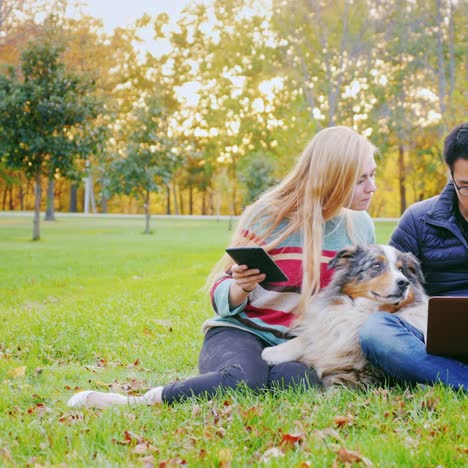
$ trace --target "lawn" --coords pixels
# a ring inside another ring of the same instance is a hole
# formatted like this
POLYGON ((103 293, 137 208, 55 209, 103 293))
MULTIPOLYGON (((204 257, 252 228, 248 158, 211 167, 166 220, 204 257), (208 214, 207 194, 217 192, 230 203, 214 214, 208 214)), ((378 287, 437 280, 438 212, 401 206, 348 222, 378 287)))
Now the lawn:
MULTIPOLYGON (((32 218, 0 216, 0 466, 175 466, 185 463, 192 466, 243 466, 264 464, 281 467, 336 466, 359 464, 366 466, 468 466, 468 402, 466 396, 441 387, 427 388, 384 388, 360 392, 341 390, 326 392, 314 390, 255 394, 245 391, 223 393, 211 400, 193 400, 171 406, 120 408, 105 410, 72 410, 65 403, 80 388, 140 393, 147 388, 194 374, 202 338, 199 325, 212 314, 203 286, 205 278, 229 241, 228 221, 152 219, 153 235, 144 236, 142 218, 84 218, 61 216, 57 222, 42 223, 42 241, 31 242, 32 218)), ((387 242, 393 223, 377 223, 378 242, 387 242)))

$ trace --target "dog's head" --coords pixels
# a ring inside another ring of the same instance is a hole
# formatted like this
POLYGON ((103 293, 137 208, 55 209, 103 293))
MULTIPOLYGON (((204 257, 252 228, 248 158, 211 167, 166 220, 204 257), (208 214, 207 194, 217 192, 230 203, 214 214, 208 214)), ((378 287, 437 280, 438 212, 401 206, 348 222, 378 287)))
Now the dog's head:
POLYGON ((344 294, 352 299, 363 298, 378 302, 380 310, 387 310, 393 312, 399 310, 406 305, 421 300, 424 293, 422 285, 423 277, 418 260, 411 253, 403 253, 390 246, 384 245, 372 245, 364 247, 360 246, 347 248, 339 251, 329 264, 329 268, 336 268, 329 286, 333 294, 344 294))

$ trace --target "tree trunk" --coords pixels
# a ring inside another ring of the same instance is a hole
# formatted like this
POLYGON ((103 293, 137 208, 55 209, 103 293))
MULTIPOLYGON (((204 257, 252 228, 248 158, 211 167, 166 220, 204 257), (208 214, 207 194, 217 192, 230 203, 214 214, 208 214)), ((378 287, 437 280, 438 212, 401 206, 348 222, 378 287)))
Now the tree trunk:
POLYGON ((438 85, 439 101, 439 107, 442 118, 445 114, 446 106, 446 80, 445 63, 443 47, 443 21, 441 9, 441 0, 436 0, 437 28, 437 53, 438 61, 439 81, 438 85))
POLYGON ((179 208, 177 196, 177 187, 175 183, 174 183, 172 184, 171 185, 172 187, 174 206, 174 213, 175 215, 179 215, 179 208))
POLYGON ((84 213, 87 214, 91 211, 90 210, 94 213, 96 213, 96 209, 94 192, 93 181, 91 174, 87 174, 89 175, 85 178, 85 188, 84 209, 84 213))
POLYGON ((193 187, 191 184, 189 187, 189 214, 192 215, 193 215, 193 187))
POLYGON ((35 178, 35 196, 33 228, 33 234, 32 241, 40 240, 40 212, 42 191, 41 182, 41 171, 37 171, 35 178))
POLYGON ((465 80, 467 80, 468 82, 468 46, 465 51, 465 80))
POLYGON ((24 209, 24 192, 23 187, 21 184, 19 187, 19 194, 20 210, 23 211, 24 209))
POLYGON ((27 179, 26 183, 25 200, 25 206, 26 210, 27 208, 31 204, 30 199, 35 197, 35 189, 33 181, 31 179, 27 179))
POLYGON ((54 200, 54 195, 55 181, 53 175, 51 175, 48 180, 47 197, 45 220, 46 221, 55 221, 54 200))
POLYGON ((202 215, 206 215, 206 201, 207 191, 205 190, 203 190, 202 195, 202 215))
POLYGON ((312 79, 307 69, 306 63, 302 53, 300 54, 301 66, 303 77, 303 91, 310 109, 309 115, 310 115, 312 121, 316 121, 318 122, 313 113, 315 106, 315 101, 314 94, 311 87, 312 79))
POLYGON ((14 210, 14 199, 13 190, 13 186, 12 183, 9 187, 8 191, 9 193, 9 210, 14 210))
POLYGON ((166 184, 166 214, 169 215, 171 214, 171 197, 170 188, 169 184, 166 184))
POLYGON ((70 199, 69 212, 76 213, 77 211, 77 185, 73 183, 72 182, 70 189, 70 199))
POLYGON ((231 192, 232 198, 231 197, 232 211, 232 215, 235 216, 237 215, 237 208, 236 204, 237 192, 237 186, 235 182, 236 181, 233 181, 232 190, 232 194, 231 192))
POLYGON ((101 202, 101 213, 105 214, 106 212, 107 214, 107 208, 108 210, 107 204, 108 200, 106 196, 102 195, 101 202))
POLYGON ((456 76, 455 67, 455 60, 454 41, 455 43, 454 34, 454 6, 451 0, 449 2, 449 87, 448 96, 450 101, 455 88, 455 74, 456 76))
POLYGON ((144 205, 145 221, 145 234, 150 234, 150 219, 149 202, 150 194, 148 191, 145 195, 144 205))
POLYGON ((8 185, 5 185, 4 191, 2 199, 2 210, 5 211, 6 207, 7 198, 8 190, 8 185))
POLYGON ((178 195, 179 193, 179 200, 180 214, 184 214, 185 212, 184 206, 183 189, 182 191, 179 187, 178 195))
POLYGON ((329 126, 335 125, 335 118, 338 102, 338 98, 341 92, 341 88, 343 79, 344 58, 345 50, 348 45, 348 27, 349 5, 349 0, 346 0, 345 3, 342 20, 342 35, 340 45, 340 50, 338 70, 338 75, 335 84, 332 79, 333 73, 331 69, 329 71, 330 82, 329 84, 330 88, 328 97, 329 109, 329 126))
POLYGON ((406 179, 404 153, 404 149, 403 144, 399 144, 399 156, 398 160, 399 170, 399 181, 400 203, 400 215, 406 210, 406 186, 405 188, 406 179))

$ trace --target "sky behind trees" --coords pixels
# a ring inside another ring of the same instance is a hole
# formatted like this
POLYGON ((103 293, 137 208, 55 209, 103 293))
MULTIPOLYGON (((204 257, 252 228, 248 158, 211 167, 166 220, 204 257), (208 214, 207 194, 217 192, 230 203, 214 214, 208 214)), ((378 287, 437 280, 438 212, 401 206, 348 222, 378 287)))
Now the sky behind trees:
MULTIPOLYGON (((105 128, 108 136, 99 151, 76 159, 74 174, 93 177, 98 210, 143 212, 144 206, 157 213, 237 213, 263 189, 283 177, 314 132, 329 125, 347 125, 368 136, 379 148, 378 191, 370 210, 373 216, 398 216, 410 203, 437 194, 448 178, 441 157, 442 140, 447 130, 466 118, 468 98, 468 46, 466 33, 468 0, 320 0, 237 0, 218 0, 170 4, 180 12, 171 19, 160 11, 170 3, 154 1, 147 15, 135 10, 131 17, 115 2, 104 2, 126 27, 102 29, 101 15, 77 1, 49 0, 48 7, 40 0, 3 0, 3 6, 15 4, 23 13, 16 19, 3 16, 0 63, 18 68, 29 39, 64 49, 60 59, 67 70, 92 77, 95 97, 102 101, 103 111, 96 120, 95 128, 105 128), (124 194, 109 189, 117 185, 111 171, 117 167, 127 175, 124 194), (140 196, 144 177, 131 167, 153 175, 155 180, 145 182, 152 192, 140 196), (143 51, 148 33, 160 49, 143 51), (86 14, 75 17, 68 12, 73 8, 86 14)), ((22 172, 16 172, 0 163, 0 207, 17 209, 31 205, 32 183, 22 172)), ((82 201, 82 186, 61 171, 52 172, 56 209, 66 210, 76 189, 82 201)))

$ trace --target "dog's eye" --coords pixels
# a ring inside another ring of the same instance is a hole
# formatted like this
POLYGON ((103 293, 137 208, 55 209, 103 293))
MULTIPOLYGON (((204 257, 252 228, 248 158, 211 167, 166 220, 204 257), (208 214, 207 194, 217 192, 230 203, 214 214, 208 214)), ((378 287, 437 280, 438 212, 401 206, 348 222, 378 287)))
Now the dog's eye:
POLYGON ((402 273, 404 273, 404 268, 403 267, 399 267, 398 270, 402 273))
POLYGON ((379 271, 382 267, 382 263, 378 262, 375 263, 370 266, 372 267, 370 267, 372 271, 379 271))

